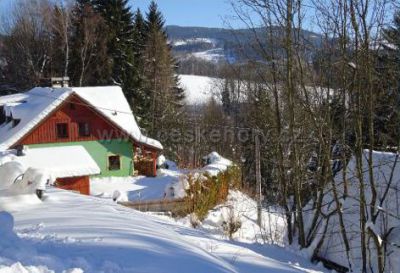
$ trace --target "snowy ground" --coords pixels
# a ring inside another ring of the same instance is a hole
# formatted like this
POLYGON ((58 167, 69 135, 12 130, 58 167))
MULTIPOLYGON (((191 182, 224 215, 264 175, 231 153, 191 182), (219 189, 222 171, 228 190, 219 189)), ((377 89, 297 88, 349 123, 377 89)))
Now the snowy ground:
MULTIPOLYGON (((400 273, 400 197, 399 193, 400 183, 400 159, 398 154, 376 151, 372 152, 373 179, 377 197, 376 210, 380 212, 374 223, 372 221, 373 217, 369 208, 373 203, 372 185, 368 166, 369 160, 369 150, 363 150, 362 169, 365 199, 368 207, 365 211, 369 233, 374 233, 381 241, 385 240, 387 249, 386 264, 386 272, 400 273)), ((353 156, 347 166, 345 172, 348 185, 347 193, 345 193, 343 179, 343 170, 335 176, 336 189, 343 214, 343 221, 346 231, 350 250, 347 258, 344 241, 341 235, 339 216, 336 212, 337 210, 332 187, 329 183, 322 201, 324 215, 331 215, 328 222, 324 219, 318 227, 320 235, 328 223, 324 242, 320 247, 320 255, 332 261, 347 267, 352 266, 353 272, 360 272, 362 263, 360 221, 360 183, 356 158, 353 156)), ((377 254, 373 246, 372 239, 368 239, 370 247, 369 256, 372 261, 368 263, 372 271, 377 272, 377 254)), ((314 216, 310 209, 304 216, 309 226, 314 216)), ((310 247, 310 251, 314 251, 315 243, 310 247)), ((314 205, 310 202, 306 210, 314 205)))
POLYGON ((91 191, 91 195, 107 199, 114 198, 121 202, 128 201, 160 200, 164 198, 165 189, 172 183, 178 182, 182 173, 181 171, 165 170, 160 170, 156 178, 140 176, 136 177, 121 177, 99 178, 92 178, 90 183, 91 191))
MULTIPOLYGON (((0 229, 1 236, 0 245, 0 272, 33 272, 37 273, 52 272, 78 273, 83 272, 148 272, 157 273, 202 272, 206 273, 231 272, 320 272, 305 259, 278 246, 240 243, 236 243, 213 236, 203 229, 194 229, 168 218, 161 218, 141 213, 118 205, 108 200, 88 196, 84 196, 56 189, 50 189, 43 203, 32 206, 9 208, 15 220, 15 231, 19 237, 6 228, 0 229)), ((2 213, 0 217, 3 227, 10 223, 2 213)))
POLYGON ((192 53, 191 55, 199 59, 201 59, 210 62, 217 63, 221 61, 225 60, 224 48, 215 48, 213 49, 212 49, 204 51, 192 53))
MULTIPOLYGON (((232 238, 236 241, 247 243, 265 243, 274 244, 282 246, 285 244, 285 236, 286 224, 283 213, 281 211, 274 209, 262 209, 262 228, 259 227, 257 223, 257 204, 254 199, 239 191, 230 191, 226 202, 215 207, 199 225, 199 228, 211 234, 217 238, 222 239, 228 236, 223 229, 223 225, 233 220, 240 223, 240 227, 238 231, 233 234, 232 238)), ((187 217, 178 221, 181 223, 188 226, 190 225, 190 218, 187 217)))
POLYGON ((179 75, 180 82, 181 86, 185 91, 186 99, 187 103, 191 105, 199 105, 207 103, 211 98, 215 98, 219 96, 219 90, 215 87, 221 83, 221 79, 213 78, 204 76, 188 75, 179 75))
POLYGON ((172 166, 168 169, 159 169, 157 172, 157 177, 146 177, 142 176, 134 177, 119 177, 97 178, 91 178, 90 185, 92 196, 108 199, 113 199, 120 202, 133 201, 142 201, 181 198, 186 195, 185 189, 186 189, 188 185, 186 179, 187 179, 186 175, 190 173, 206 173, 215 176, 220 172, 225 170, 233 163, 229 160, 224 158, 215 152, 213 152, 206 156, 209 164, 199 169, 194 170, 178 169, 174 163, 170 161, 165 161, 172 166))
MULTIPOLYGON (((192 227, 193 215, 177 220, 165 215, 142 213, 119 205, 111 200, 117 190, 121 197, 133 200, 139 195, 143 199, 159 199, 166 187, 173 185, 177 189, 176 182, 186 171, 173 168, 162 170, 158 178, 143 178, 115 179, 92 181, 93 192, 96 196, 86 196, 50 187, 42 201, 38 199, 33 191, 18 191, 0 190, 0 273, 162 273, 212 273, 242 272, 246 273, 269 272, 273 273, 300 272, 326 272, 319 266, 312 265, 306 257, 282 247, 284 223, 278 211, 263 211, 263 223, 266 228, 260 229, 256 223, 256 202, 239 191, 230 192, 227 202, 214 208, 202 223, 198 223, 196 230, 192 227), (240 228, 232 236, 234 241, 229 239, 222 226, 233 217, 241 222, 240 228)), ((200 173, 207 172, 214 175, 230 166, 231 162, 214 152, 204 158, 209 164, 195 172, 200 173)))

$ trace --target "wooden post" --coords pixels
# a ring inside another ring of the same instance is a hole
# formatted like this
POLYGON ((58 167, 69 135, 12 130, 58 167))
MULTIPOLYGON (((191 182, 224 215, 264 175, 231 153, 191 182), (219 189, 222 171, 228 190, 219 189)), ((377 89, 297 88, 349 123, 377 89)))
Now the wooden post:
POLYGON ((153 160, 153 176, 156 177, 157 175, 157 152, 153 152, 152 154, 153 160))
POLYGON ((262 226, 262 212, 261 208, 262 208, 261 204, 262 200, 261 181, 261 172, 260 151, 260 134, 259 130, 254 130, 255 138, 255 154, 256 174, 256 178, 257 198, 257 223, 261 228, 262 226))

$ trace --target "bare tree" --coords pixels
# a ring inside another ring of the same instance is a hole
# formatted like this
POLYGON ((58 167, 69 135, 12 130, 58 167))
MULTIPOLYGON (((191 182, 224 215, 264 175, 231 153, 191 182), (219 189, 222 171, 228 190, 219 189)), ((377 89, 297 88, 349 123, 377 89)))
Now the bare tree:
POLYGON ((73 33, 71 41, 72 47, 72 51, 71 55, 73 60, 71 64, 74 70, 70 72, 73 83, 79 86, 88 85, 105 84, 102 80, 107 79, 111 72, 110 61, 107 55, 107 36, 103 34, 108 31, 104 20, 101 15, 95 12, 90 4, 84 3, 76 3, 73 8, 72 17, 72 31, 73 33))
POLYGON ((10 81, 17 83, 20 88, 26 88, 39 83, 39 79, 45 76, 49 69, 49 64, 51 53, 51 27, 49 24, 52 11, 52 7, 49 1, 45 0, 35 1, 18 0, 14 5, 12 12, 3 25, 6 37, 4 42, 5 46, 5 50, 4 54, 7 65, 8 77, 10 81))

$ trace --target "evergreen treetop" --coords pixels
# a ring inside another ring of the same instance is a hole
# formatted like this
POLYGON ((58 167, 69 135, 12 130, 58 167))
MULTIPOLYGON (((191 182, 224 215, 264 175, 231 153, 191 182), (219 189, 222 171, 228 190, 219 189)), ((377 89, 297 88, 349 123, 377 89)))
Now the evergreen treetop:
POLYGON ((166 37, 167 36, 164 28, 165 22, 165 20, 161 12, 159 11, 158 6, 155 2, 156 1, 152 1, 149 6, 149 10, 146 14, 146 27, 148 32, 153 31, 157 31, 161 33, 166 37))

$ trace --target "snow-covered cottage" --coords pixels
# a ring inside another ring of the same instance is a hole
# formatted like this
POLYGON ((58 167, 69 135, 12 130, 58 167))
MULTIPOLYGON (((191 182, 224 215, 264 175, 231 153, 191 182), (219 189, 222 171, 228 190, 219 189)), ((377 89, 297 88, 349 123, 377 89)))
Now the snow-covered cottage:
POLYGON ((61 170, 75 165, 74 171, 59 171, 65 174, 64 177, 57 177, 59 183, 68 184, 88 184, 88 176, 95 175, 104 177, 111 176, 128 176, 136 174, 151 176, 156 176, 156 159, 159 153, 163 148, 161 143, 142 134, 136 122, 129 105, 120 87, 111 86, 107 87, 59 88, 35 88, 25 93, 5 96, 0 97, 0 152, 23 147, 28 147, 25 156, 30 157, 25 164, 34 165, 35 161, 45 162, 43 168, 61 170), (93 162, 86 160, 82 163, 81 158, 85 158, 90 155, 93 162), (74 159, 82 164, 80 168, 73 163, 74 159), (80 146, 85 149, 74 149, 70 146, 80 146), (86 174, 84 170, 85 161, 88 166, 86 174), (69 172, 72 177, 65 177, 69 172), (92 165, 98 165, 98 169, 92 165))

